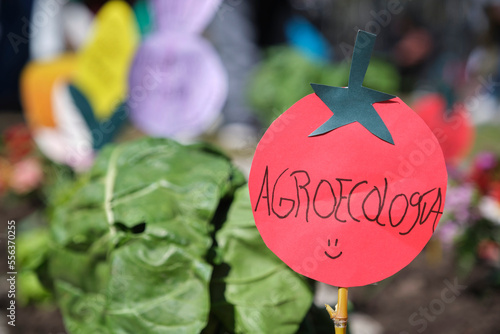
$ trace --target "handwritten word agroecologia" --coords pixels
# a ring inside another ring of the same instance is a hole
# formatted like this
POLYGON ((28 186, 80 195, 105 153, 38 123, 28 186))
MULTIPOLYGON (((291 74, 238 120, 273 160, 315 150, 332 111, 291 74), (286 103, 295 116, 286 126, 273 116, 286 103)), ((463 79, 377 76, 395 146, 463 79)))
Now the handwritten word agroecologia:
POLYGON ((442 214, 443 196, 441 188, 437 187, 423 191, 411 191, 407 193, 388 194, 389 187, 387 178, 384 178, 383 186, 377 185, 372 181, 347 179, 343 178, 323 179, 313 183, 308 172, 304 170, 292 170, 288 168, 282 171, 276 179, 270 179, 269 166, 266 166, 259 193, 254 209, 255 213, 262 205, 267 211, 267 215, 283 219, 298 218, 305 222, 309 222, 312 216, 331 221, 336 221, 341 223, 366 221, 375 223, 383 227, 398 229, 400 235, 408 235, 417 227, 425 224, 432 225, 433 233, 442 214))

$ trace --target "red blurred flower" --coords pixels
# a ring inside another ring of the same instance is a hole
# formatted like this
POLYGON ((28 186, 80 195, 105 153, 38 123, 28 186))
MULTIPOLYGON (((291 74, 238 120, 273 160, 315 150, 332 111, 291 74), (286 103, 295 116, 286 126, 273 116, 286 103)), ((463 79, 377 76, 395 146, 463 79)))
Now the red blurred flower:
POLYGON ((30 132, 28 128, 25 124, 18 124, 8 128, 3 134, 3 142, 4 140, 6 158, 11 162, 14 163, 18 162, 31 153, 34 148, 34 146, 30 132))
POLYGON ((499 204, 500 202, 500 181, 495 181, 491 183, 491 184, 489 192, 489 196, 490 196, 495 199, 499 204))
POLYGON ((498 158, 492 153, 488 152, 485 152, 478 154, 474 162, 472 171, 470 175, 470 179, 476 184, 481 194, 484 195, 489 194, 494 186, 500 182, 500 166, 498 158))
POLYGON ((495 264, 499 262, 500 260, 500 245, 494 241, 490 240, 483 240, 479 243, 478 248, 478 250, 477 250, 479 258, 495 264))

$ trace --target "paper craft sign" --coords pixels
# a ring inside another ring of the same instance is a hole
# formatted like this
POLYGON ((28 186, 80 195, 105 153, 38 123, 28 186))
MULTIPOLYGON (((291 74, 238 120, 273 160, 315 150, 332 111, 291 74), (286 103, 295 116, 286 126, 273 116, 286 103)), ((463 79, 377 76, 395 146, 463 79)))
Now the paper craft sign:
POLYGON ((155 15, 156 30, 161 31, 191 33, 199 33, 203 31, 212 19, 222 2, 222 0, 185 0, 181 1, 177 0, 153 0, 152 3, 155 15))
POLYGON ((227 78, 221 62, 211 45, 203 39, 195 35, 182 35, 164 32, 149 36, 143 43, 138 51, 131 70, 130 83, 131 90, 128 102, 131 112, 130 116, 135 125, 148 134, 167 137, 190 137, 198 135, 207 129, 215 120, 219 114, 227 95, 227 78))
POLYGON ((270 126, 257 147, 249 179, 249 189, 256 226, 267 246, 293 270, 308 277, 334 286, 347 287, 367 285, 389 277, 410 263, 422 250, 435 230, 443 211, 446 193, 447 175, 443 155, 437 140, 423 120, 398 98, 365 88, 362 84, 376 36, 360 30, 356 41, 348 88, 312 85, 315 93, 304 97, 284 113, 270 126))
POLYGON ((106 3, 98 13, 95 19, 94 33, 88 44, 84 46, 79 56, 77 68, 72 82, 88 98, 97 118, 103 120, 109 118, 115 110, 125 99, 128 91, 127 80, 131 63, 139 42, 139 34, 134 13, 128 4, 122 1, 111 1, 106 3))

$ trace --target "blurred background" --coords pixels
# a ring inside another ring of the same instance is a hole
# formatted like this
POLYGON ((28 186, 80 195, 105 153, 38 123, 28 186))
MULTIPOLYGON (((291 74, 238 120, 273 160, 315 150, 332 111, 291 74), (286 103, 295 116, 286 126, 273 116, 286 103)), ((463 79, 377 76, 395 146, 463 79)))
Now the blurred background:
MULTIPOLYGON (((424 119, 441 143, 450 176, 445 211, 434 237, 419 257, 398 274, 374 286, 351 289, 351 333, 500 333, 500 132, 500 1, 494 0, 310 0, 138 1, 0 0, 0 185, 1 209, 0 305, 7 308, 6 262, 7 220, 16 220, 27 237, 19 242, 27 249, 17 264, 26 271, 18 281, 19 297, 18 322, 15 328, 7 325, 4 316, 0 321, 0 333, 66 333, 53 297, 34 274, 42 262, 31 261, 29 254, 38 252, 49 242, 37 230, 47 225, 44 210, 56 182, 71 182, 91 168, 99 151, 113 142, 124 143, 146 136, 172 138, 184 144, 208 142, 223 150, 247 176, 256 144, 269 125, 299 99, 312 92, 310 82, 346 87, 355 38, 359 29, 378 34, 375 50, 363 85, 398 96, 424 119), (445 288, 455 292, 453 302, 442 299, 445 288)), ((334 304, 336 291, 320 284, 315 289, 315 305, 334 304)))

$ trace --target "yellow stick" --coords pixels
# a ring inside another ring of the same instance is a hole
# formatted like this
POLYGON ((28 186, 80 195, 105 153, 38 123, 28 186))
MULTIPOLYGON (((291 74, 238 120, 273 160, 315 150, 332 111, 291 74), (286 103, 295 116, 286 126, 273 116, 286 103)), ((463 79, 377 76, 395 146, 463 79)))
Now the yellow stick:
POLYGON ((330 317, 334 322, 335 328, 335 334, 346 334, 346 331, 348 315, 347 309, 348 303, 348 288, 344 288, 338 287, 338 302, 334 310, 327 304, 325 304, 326 309, 329 313, 330 317))
POLYGON ((340 287, 338 289, 338 303, 336 309, 336 314, 334 319, 335 329, 335 334, 345 334, 347 325, 348 313, 347 309, 348 303, 348 289, 340 287))

